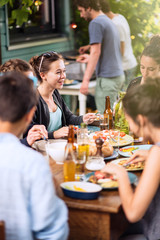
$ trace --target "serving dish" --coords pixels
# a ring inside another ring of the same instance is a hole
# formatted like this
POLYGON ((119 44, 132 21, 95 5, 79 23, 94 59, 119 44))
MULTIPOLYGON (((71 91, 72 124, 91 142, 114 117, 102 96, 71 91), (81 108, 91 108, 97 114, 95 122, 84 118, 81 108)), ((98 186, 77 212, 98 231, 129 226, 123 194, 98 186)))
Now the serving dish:
POLYGON ((64 195, 66 195, 68 197, 79 199, 89 200, 98 198, 100 191, 101 193, 102 187, 100 185, 87 182, 82 182, 74 181, 72 182, 64 182, 60 184, 61 187, 63 191, 64 195))

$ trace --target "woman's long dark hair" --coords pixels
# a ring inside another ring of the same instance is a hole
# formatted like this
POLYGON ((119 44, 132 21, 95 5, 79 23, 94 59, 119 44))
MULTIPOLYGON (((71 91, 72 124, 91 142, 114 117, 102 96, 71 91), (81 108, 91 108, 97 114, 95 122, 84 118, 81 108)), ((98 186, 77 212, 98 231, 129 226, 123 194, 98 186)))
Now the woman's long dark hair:
POLYGON ((158 77, 153 79, 148 78, 144 84, 140 85, 137 86, 128 90, 124 98, 123 99, 123 106, 126 113, 138 124, 137 119, 137 117, 139 114, 146 117, 154 126, 159 127, 160 127, 160 77, 158 77))

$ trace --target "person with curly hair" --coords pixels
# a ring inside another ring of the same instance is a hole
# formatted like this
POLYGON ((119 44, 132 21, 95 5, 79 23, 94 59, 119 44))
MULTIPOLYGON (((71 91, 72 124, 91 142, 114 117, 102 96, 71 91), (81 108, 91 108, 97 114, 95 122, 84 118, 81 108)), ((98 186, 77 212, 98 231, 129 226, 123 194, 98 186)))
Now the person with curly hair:
MULTIPOLYGON (((31 65, 27 62, 21 59, 11 59, 7 61, 4 64, 0 66, 0 72, 3 76, 4 73, 11 72, 20 72, 27 76, 31 79, 32 79, 36 88, 37 84, 37 79, 35 76, 34 70, 33 69, 31 65)), ((21 138, 20 141, 27 146, 32 146, 35 141, 38 140, 45 138, 48 138, 48 134, 46 129, 44 125, 34 125, 29 131, 26 137, 25 138, 21 138)))

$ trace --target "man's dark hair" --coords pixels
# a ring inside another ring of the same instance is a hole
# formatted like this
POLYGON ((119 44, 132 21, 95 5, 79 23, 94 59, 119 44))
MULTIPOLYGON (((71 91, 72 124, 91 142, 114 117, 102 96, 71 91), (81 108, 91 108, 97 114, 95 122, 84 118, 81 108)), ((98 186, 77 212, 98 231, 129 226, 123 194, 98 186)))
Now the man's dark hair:
POLYGON ((158 78, 150 78, 146 79, 145 83, 141 85, 135 86, 135 87, 128 90, 124 98, 123 99, 123 106, 126 113, 138 124, 139 124, 137 121, 137 117, 139 114, 144 116, 156 127, 160 127, 160 77, 156 77, 158 78))
POLYGON ((109 3, 107 0, 99 0, 100 7, 103 12, 106 13, 110 12, 111 11, 109 3))
POLYGON ((3 121, 8 121, 12 123, 16 122, 21 119, 26 113, 30 111, 33 106, 36 106, 38 99, 35 88, 34 89, 33 81, 23 74, 19 72, 9 72, 0 77, 0 120, 3 121))
POLYGON ((99 11, 101 9, 100 5, 99 0, 75 0, 76 7, 77 6, 79 6, 85 8, 85 9, 90 8, 96 11, 99 11))

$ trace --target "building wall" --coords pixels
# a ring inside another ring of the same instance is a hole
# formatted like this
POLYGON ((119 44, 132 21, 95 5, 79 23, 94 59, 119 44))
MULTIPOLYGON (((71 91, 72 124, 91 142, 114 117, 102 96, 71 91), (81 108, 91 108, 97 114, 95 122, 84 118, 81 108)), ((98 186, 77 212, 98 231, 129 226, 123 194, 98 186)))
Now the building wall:
POLYGON ((62 11, 61 15, 61 20, 60 24, 62 29, 64 33, 63 37, 34 42, 18 44, 16 45, 10 45, 9 42, 8 21, 7 10, 7 6, 4 6, 0 8, 0 58, 1 64, 8 60, 8 59, 15 58, 20 58, 28 61, 32 56, 41 54, 42 53, 48 51, 54 51, 61 52, 61 53, 69 51, 74 50, 74 42, 73 33, 69 25, 71 20, 70 11, 71 7, 70 4, 70 0, 59 0, 61 3, 61 11, 62 11))

